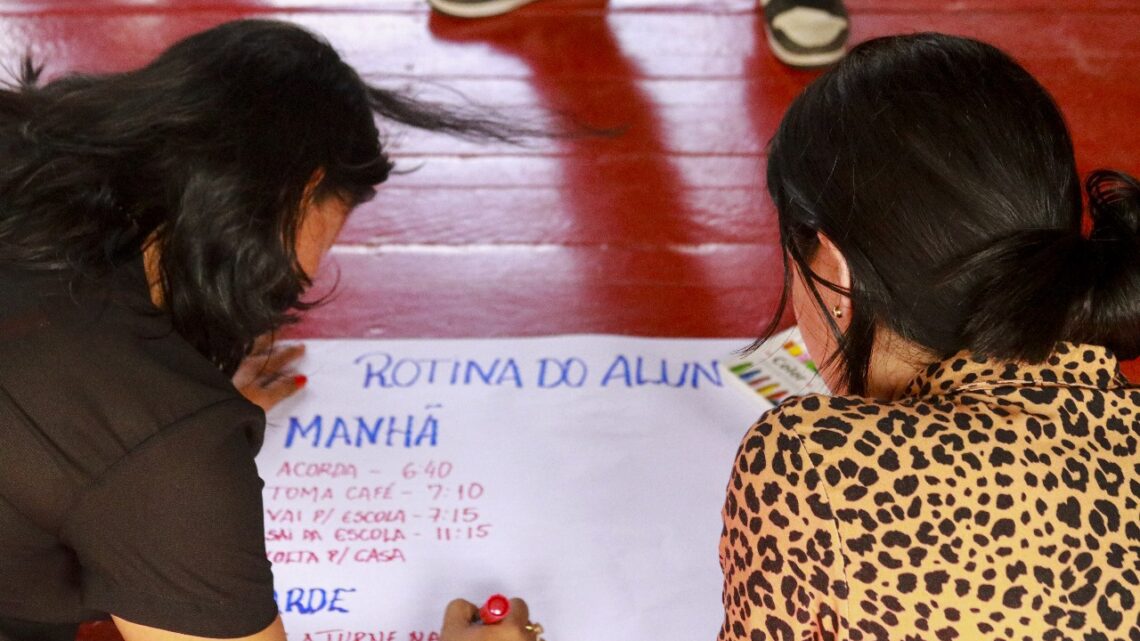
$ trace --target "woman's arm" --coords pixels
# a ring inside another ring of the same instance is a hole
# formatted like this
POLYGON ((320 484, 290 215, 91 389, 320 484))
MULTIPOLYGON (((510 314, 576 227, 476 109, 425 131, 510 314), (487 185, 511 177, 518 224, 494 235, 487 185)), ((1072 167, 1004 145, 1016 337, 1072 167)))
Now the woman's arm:
POLYGON ((813 418, 797 405, 802 401, 792 401, 766 414, 745 436, 735 459, 724 507, 720 557, 724 578, 723 598, 725 615, 719 641, 748 641, 760 630, 760 638, 787 639, 841 638, 846 625, 846 585, 838 532, 821 477, 812 463, 806 446, 795 429, 813 418))
MULTIPOLYGON (((512 599, 508 617, 498 624, 485 626, 475 623, 478 607, 468 601, 457 599, 450 602, 444 614, 440 641, 533 641, 538 635, 535 631, 526 629, 530 623, 528 606, 522 599, 512 599)), ((114 623, 125 641, 219 641, 216 639, 182 634, 138 624, 113 616, 114 623)), ((268 627, 253 635, 231 639, 230 641, 285 641, 286 637, 281 618, 277 617, 268 627)))
MULTIPOLYGON (((217 639, 183 634, 160 629, 130 622, 121 618, 112 616, 116 626, 125 641, 217 641, 217 639)), ((233 641, 286 641, 286 636, 281 620, 278 616, 270 625, 261 631, 249 636, 234 638, 233 641)))

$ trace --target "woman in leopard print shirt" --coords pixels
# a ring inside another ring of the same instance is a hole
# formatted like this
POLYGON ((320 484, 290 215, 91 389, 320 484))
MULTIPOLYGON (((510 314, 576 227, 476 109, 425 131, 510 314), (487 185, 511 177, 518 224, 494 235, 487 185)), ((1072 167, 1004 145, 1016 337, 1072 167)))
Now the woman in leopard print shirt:
POLYGON ((785 291, 828 385, 838 395, 796 397, 763 416, 743 439, 728 486, 720 553, 725 578, 723 640, 1117 640, 1140 641, 1140 392, 1121 377, 1117 359, 1140 356, 1140 184, 1122 173, 1099 171, 1087 180, 1092 227, 1082 234, 1082 196, 1064 120, 1045 90, 1005 54, 984 43, 932 33, 865 42, 794 101, 771 145, 768 181, 777 208, 786 265, 785 291))

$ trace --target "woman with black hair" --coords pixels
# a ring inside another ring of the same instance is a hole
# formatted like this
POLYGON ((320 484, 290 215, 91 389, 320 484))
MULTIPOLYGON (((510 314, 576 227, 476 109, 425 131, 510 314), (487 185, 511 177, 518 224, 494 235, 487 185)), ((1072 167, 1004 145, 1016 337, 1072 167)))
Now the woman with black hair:
MULTIPOLYGON (((26 62, 21 86, 0 92, 0 450, 0 640, 74 640, 77 622, 110 613, 127 641, 204 638, 284 639, 264 545, 261 486, 253 460, 265 427, 264 411, 239 394, 230 378, 259 343, 310 305, 300 299, 349 212, 385 180, 391 167, 373 117, 421 128, 480 138, 511 139, 511 127, 370 87, 324 42, 298 27, 271 21, 238 21, 185 38, 142 69, 119 74, 65 77, 40 86, 36 69, 26 62)), ((444 641, 534 640, 524 603, 516 600, 510 618, 496 626, 471 626, 474 605, 457 599, 447 609, 442 634, 444 641)), ((269 383, 254 383, 245 368, 250 397, 267 406, 295 387, 291 377, 274 377, 292 357, 287 353, 268 362, 269 383)))
POLYGON ((768 187, 777 208, 785 259, 784 307, 790 299, 809 348, 835 395, 794 398, 764 415, 743 439, 728 486, 721 548, 726 614, 720 639, 1140 640, 1140 391, 1125 381, 1116 361, 1140 356, 1140 183, 1121 173, 1098 170, 1086 180, 1092 231, 1082 232, 1082 196, 1071 142, 1062 116, 1046 91, 1007 55, 984 43, 934 33, 866 41, 804 91, 788 110, 769 149, 768 187))

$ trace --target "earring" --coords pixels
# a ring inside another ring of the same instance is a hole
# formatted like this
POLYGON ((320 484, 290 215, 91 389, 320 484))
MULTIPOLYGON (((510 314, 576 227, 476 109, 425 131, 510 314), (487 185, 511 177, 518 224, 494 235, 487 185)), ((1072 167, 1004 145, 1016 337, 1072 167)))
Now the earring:
POLYGON ((833 314, 835 318, 843 318, 843 311, 839 305, 836 305, 833 309, 833 314))

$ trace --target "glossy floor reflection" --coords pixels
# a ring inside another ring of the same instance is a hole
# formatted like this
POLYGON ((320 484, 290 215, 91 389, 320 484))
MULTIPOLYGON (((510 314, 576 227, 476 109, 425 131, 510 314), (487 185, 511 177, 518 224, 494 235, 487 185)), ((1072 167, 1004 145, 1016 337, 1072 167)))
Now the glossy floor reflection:
MULTIPOLYGON (((28 48, 47 61, 49 74, 65 69, 114 70, 140 64, 181 36, 238 16, 290 19, 321 33, 381 85, 417 84, 426 95, 453 99, 450 89, 522 117, 541 111, 564 113, 593 126, 620 130, 622 135, 533 142, 523 146, 479 145, 426 134, 392 132, 393 154, 408 173, 396 176, 351 221, 320 284, 326 288, 339 278, 336 296, 291 332, 306 337, 474 337, 603 332, 658 336, 751 337, 761 328, 774 306, 780 285, 779 256, 771 208, 763 193, 764 147, 787 103, 814 75, 782 67, 765 49, 762 24, 748 0, 543 0, 505 17, 473 22, 432 15, 420 0, 39 0, 0 0, 0 57, 9 64, 28 48)), ((1140 4, 1132 0, 1004 0, 849 0, 855 41, 886 34, 931 29, 985 38, 1015 54, 1054 93, 1071 122, 1082 170, 1106 165, 1140 174, 1140 128, 1135 124, 1140 85, 1133 80, 1140 53, 1140 4)))
MULTIPOLYGON (((480 145, 415 133, 393 133, 393 153, 409 174, 395 176, 351 221, 320 284, 339 283, 335 297, 292 331, 295 336, 493 336, 604 332, 665 336, 752 336, 763 326, 779 291, 779 260, 771 208, 763 193, 764 146, 788 101, 814 75, 784 68, 766 51, 761 23, 748 0, 675 1, 665 0, 544 0, 508 16, 468 22, 431 14, 414 0, 268 1, 0 1, 0 54, 10 60, 28 47, 46 58, 50 72, 70 68, 108 70, 139 64, 180 36, 231 18, 256 15, 294 20, 326 35, 351 61, 384 85, 418 84, 427 94, 450 98, 450 89, 518 115, 554 110, 595 126, 620 130, 622 135, 533 142, 524 146, 480 145)), ((988 38, 1014 53, 1055 92, 1072 123, 1083 168, 1106 164, 1135 172, 1140 133, 1132 123, 1140 95, 1130 64, 1140 52, 1140 6, 1126 0, 1088 1, 1063 8, 1042 0, 1009 0, 996 11, 982 0, 850 1, 855 39, 905 31, 936 29, 988 38)))

